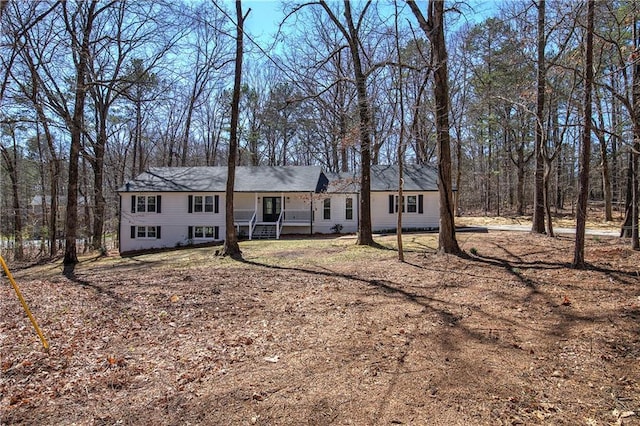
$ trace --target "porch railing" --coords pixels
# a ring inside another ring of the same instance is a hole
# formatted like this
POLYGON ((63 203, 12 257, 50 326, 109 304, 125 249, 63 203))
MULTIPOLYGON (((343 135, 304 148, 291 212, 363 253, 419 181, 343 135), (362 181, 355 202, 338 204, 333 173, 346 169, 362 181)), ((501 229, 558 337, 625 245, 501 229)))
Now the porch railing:
POLYGON ((297 223, 306 224, 310 223, 311 219, 311 213, 308 209, 306 210, 292 210, 288 209, 283 211, 284 215, 283 222, 288 223, 297 223))
POLYGON ((250 221, 255 214, 255 210, 253 209, 234 209, 234 222, 239 223, 246 223, 250 222, 250 221))
POLYGON ((276 224, 276 239, 278 239, 280 238, 281 228, 282 230, 283 219, 285 215, 285 211, 281 211, 277 221, 276 224))
POLYGON ((257 221, 257 215, 255 211, 254 211, 252 216, 249 222, 249 240, 253 239, 252 238, 253 232, 255 228, 257 221))

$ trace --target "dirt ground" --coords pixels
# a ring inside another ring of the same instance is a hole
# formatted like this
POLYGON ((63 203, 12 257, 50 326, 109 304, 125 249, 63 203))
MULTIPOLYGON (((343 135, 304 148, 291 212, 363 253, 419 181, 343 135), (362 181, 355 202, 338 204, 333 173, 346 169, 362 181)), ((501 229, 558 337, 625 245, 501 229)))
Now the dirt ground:
POLYGON ((52 349, 46 354, 6 278, 0 287, 0 423, 51 425, 306 425, 514 425, 640 425, 640 255, 619 239, 588 237, 586 255, 588 270, 572 270, 573 238, 548 238, 522 232, 458 233, 458 239, 469 258, 435 255, 436 234, 405 234, 406 263, 398 263, 393 236, 377 239, 385 248, 356 247, 352 238, 242 242, 244 262, 213 256, 214 247, 123 257, 87 258, 66 278, 59 263, 42 265, 13 272, 52 349))

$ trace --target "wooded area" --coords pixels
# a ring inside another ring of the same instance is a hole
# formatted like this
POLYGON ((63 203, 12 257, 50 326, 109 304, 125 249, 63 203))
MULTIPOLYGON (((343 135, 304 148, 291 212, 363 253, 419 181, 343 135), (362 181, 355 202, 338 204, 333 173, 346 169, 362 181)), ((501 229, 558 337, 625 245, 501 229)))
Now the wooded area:
POLYGON ((586 67, 587 2, 549 0, 506 2, 489 14, 472 2, 444 2, 446 50, 439 52, 431 34, 404 1, 272 4, 283 11, 278 34, 252 34, 250 30, 240 31, 233 3, 206 1, 1 1, 2 28, 0 138, 1 163, 0 228, 2 253, 19 260, 27 256, 55 256, 62 251, 71 263, 82 249, 108 250, 116 236, 119 203, 116 189, 150 166, 227 165, 231 139, 231 105, 238 34, 244 33, 244 58, 238 122, 238 165, 320 165, 330 171, 362 170, 363 186, 370 164, 416 163, 437 165, 438 131, 444 117, 450 127, 451 171, 458 213, 533 215, 533 231, 553 234, 551 219, 555 213, 577 212, 579 160, 587 158, 585 200, 603 204, 607 221, 624 219, 621 231, 638 247, 637 177, 640 128, 640 71, 635 1, 597 1, 593 6, 593 67, 586 67), (448 76, 448 114, 439 118, 436 85, 444 70, 448 76), (591 143, 590 156, 580 155, 586 141, 591 143), (586 68, 594 72, 588 85, 586 68))

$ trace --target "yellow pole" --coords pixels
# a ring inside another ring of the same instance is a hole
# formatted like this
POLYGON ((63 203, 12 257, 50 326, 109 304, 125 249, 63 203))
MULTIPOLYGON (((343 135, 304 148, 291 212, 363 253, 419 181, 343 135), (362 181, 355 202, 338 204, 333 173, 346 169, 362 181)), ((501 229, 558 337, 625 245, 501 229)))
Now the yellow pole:
POLYGON ((50 350, 49 349, 49 345, 43 334, 40 329, 34 317, 28 307, 25 300, 20 291, 5 261, 1 255, 0 257, 0 262, 4 271, 12 285, 24 309, 28 316, 40 339, 46 351, 50 350))

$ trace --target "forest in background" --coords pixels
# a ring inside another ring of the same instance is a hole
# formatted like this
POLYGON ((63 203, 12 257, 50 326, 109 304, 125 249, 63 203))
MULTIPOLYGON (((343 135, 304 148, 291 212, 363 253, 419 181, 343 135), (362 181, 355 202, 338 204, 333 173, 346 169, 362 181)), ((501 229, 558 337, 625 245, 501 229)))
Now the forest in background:
MULTIPOLYGON (((192 1, 1 1, 2 7, 0 144, 2 170, 0 208, 3 247, 15 241, 11 251, 18 258, 24 256, 23 243, 35 240, 40 255, 55 256, 60 249, 55 240, 65 234, 69 191, 77 191, 77 228, 86 248, 107 249, 117 231, 118 187, 151 166, 226 165, 236 36, 232 2, 192 1)), ((447 2, 446 16, 453 182, 458 189, 459 212, 532 214, 536 174, 543 177, 549 211, 573 210, 578 192, 579 155, 584 134, 584 41, 587 15, 585 2, 555 1, 509 1, 497 6, 494 15, 480 17, 471 2, 447 2)), ((277 37, 247 33, 240 115, 238 164, 247 165, 320 165, 331 172, 361 169, 358 100, 353 61, 340 31, 320 6, 273 2, 284 13, 277 37)), ((351 4, 357 20, 356 34, 371 112, 371 163, 436 163, 436 133, 432 47, 404 2, 383 1, 351 4)), ((632 205, 638 149, 632 149, 640 120, 635 2, 630 1, 600 1, 595 4, 590 200, 604 204, 606 221, 619 218, 632 205)), ((341 19, 343 3, 329 3, 341 19)))

